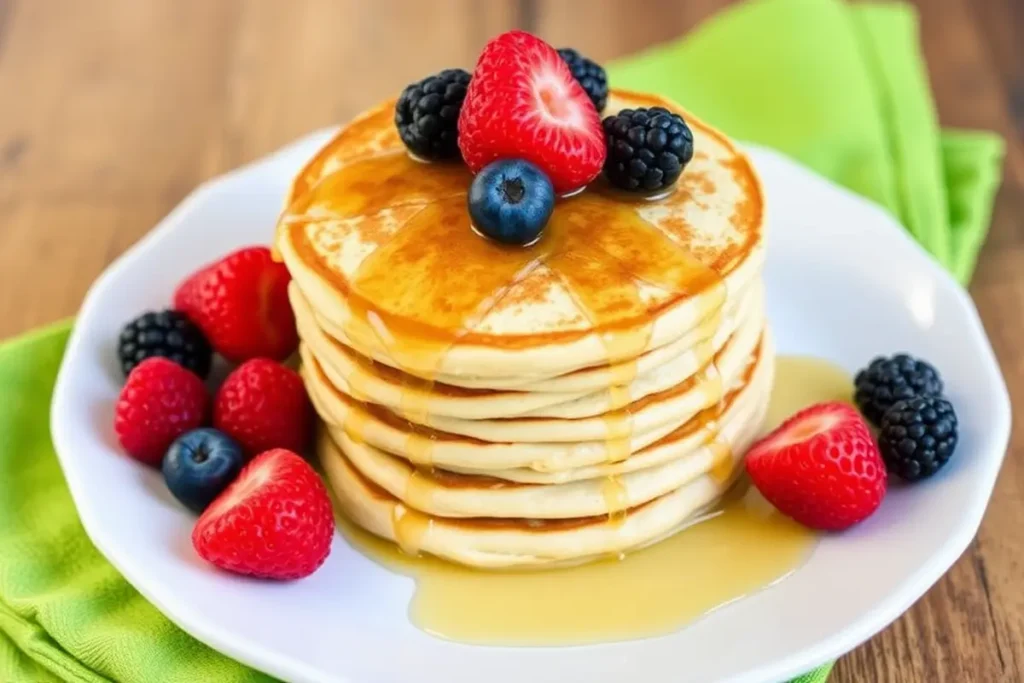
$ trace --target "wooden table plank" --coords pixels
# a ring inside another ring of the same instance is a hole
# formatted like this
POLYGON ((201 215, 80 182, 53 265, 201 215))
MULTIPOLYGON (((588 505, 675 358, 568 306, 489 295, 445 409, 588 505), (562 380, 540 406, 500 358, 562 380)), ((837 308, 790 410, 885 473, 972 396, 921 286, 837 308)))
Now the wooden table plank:
POLYGON ((986 35, 986 45, 998 69, 1006 89, 1009 115, 1018 135, 1024 137, 1024 45, 1021 40, 1024 35, 1024 4, 1018 0, 990 0, 985 2, 971 4, 970 9, 986 35))
MULTIPOLYGON (((1021 518, 1020 462, 1024 444, 1015 436, 989 509, 976 541, 946 576, 897 623, 839 662, 835 681, 1016 681, 1022 679, 1022 601, 1015 587, 1024 549, 1015 530, 1021 518)), ((942 125, 997 130, 1008 142, 1006 177, 996 205, 989 242, 981 257, 972 290, 1017 406, 1021 406, 1024 373, 1008 361, 1018 356, 1016 339, 1021 331, 1019 311, 1024 304, 1021 271, 1020 209, 1024 208, 1024 143, 1010 115, 1007 87, 990 48, 991 37, 972 10, 984 6, 985 11, 998 10, 997 2, 972 3, 968 0, 916 0, 921 16, 922 44, 942 125)))
MULTIPOLYGON (((0 319, 0 338, 74 312, 91 280, 199 182, 266 153, 308 131, 343 120, 423 74, 451 65, 469 66, 488 37, 514 25, 537 31, 556 45, 571 45, 602 61, 682 34, 730 0, 499 0, 495 1, 341 0, 165 0, 83 3, 76 0, 0 0, 0 319)), ((921 15, 922 40, 942 124, 998 130, 1008 141, 1006 179, 994 213, 992 232, 972 288, 1016 403, 1015 418, 1024 417, 1024 355, 1019 353, 1024 305, 1024 162, 1024 5, 1018 0, 915 0, 921 15)), ((1024 437, 1015 437, 979 538, 943 580, 894 625, 841 661, 833 681, 1024 681, 1024 594, 1018 589, 1024 546, 1024 437)))
POLYGON ((0 297, 0 339, 74 312, 89 284, 109 261, 142 235, 201 181, 269 152, 308 131, 342 121, 424 73, 450 65, 471 65, 487 38, 519 20, 517 3, 504 0, 479 5, 473 0, 447 0, 435 3, 310 0, 299 3, 187 0, 142 3, 124 0, 94 4, 68 0, 2 0, 7 21, 0 59, 0 166, 0 292, 20 282, 40 282, 30 307, 18 297, 0 297), (53 248, 67 267, 57 271, 42 263, 29 264, 10 245, 53 248), (55 226, 49 220, 56 207, 65 207, 66 222, 55 226), (417 60, 395 45, 416 46, 417 60), (441 30, 426 30, 434 21, 441 30))
MULTIPOLYGON (((996 129, 1007 139, 1006 177, 997 202, 988 244, 983 252, 971 290, 1003 368, 1014 405, 1014 423, 1024 416, 1024 373, 1019 354, 1020 312, 1024 306, 1024 282, 1020 265, 1024 256, 1024 233, 1020 219, 1024 206, 1024 126, 1014 113, 1014 92, 1020 92, 1024 66, 1019 37, 1024 29, 1024 13, 1019 3, 999 0, 978 3, 967 0, 932 2, 932 13, 923 17, 924 45, 930 60, 940 114, 947 123, 996 129)), ((986 616, 994 632, 998 669, 994 665, 991 680, 1020 680, 1024 669, 1021 644, 1024 640, 1024 601, 1018 587, 1024 548, 1024 539, 1015 531, 1022 521, 1024 488, 1023 443, 1019 434, 1015 434, 984 523, 964 563, 971 562, 989 603, 986 616)))
MULTIPOLYGON (((972 4, 972 0, 916 0, 921 14, 922 44, 941 121, 945 126, 979 128, 997 131, 1007 140, 1007 181, 1024 187, 1024 126, 1012 116, 1010 84, 1000 68, 1000 58, 996 55, 989 24, 998 21, 996 15, 1002 0, 988 0, 972 4), (983 11, 988 20, 983 24, 979 19, 983 11)), ((1017 60, 1024 60, 1024 53, 1018 45, 1017 60)), ((1014 49, 999 46, 1000 54, 1014 49)))
POLYGON ((302 3, 268 2, 245 2, 236 28, 234 53, 229 65, 225 130, 230 132, 230 151, 220 164, 225 167, 266 154, 284 143, 317 128, 349 119, 373 103, 396 93, 407 83, 452 65, 469 67, 488 38, 516 21, 516 5, 511 2, 492 2, 485 5, 468 0, 423 3, 394 0, 370 3, 360 0, 311 0, 302 3))
POLYGON ((3 222, 0 244, 1 291, 26 290, 0 299, 0 337, 74 312, 90 281, 113 258, 151 226, 202 178, 218 170, 211 162, 222 107, 217 95, 227 53, 218 37, 230 29, 232 7, 227 3, 160 4, 108 3, 88 6, 84 3, 16 1, 9 5, 6 35, 0 56, 0 115, 0 210, 3 222), (193 41, 190 49, 180 49, 188 36, 193 41), (176 41, 152 39, 162 33, 176 41))
POLYGON ((571 46, 598 61, 603 61, 678 37, 725 3, 720 0, 689 0, 685 2, 670 0, 650 0, 642 2, 622 2, 618 0, 559 0, 551 2, 539 2, 531 28, 556 47, 571 46))

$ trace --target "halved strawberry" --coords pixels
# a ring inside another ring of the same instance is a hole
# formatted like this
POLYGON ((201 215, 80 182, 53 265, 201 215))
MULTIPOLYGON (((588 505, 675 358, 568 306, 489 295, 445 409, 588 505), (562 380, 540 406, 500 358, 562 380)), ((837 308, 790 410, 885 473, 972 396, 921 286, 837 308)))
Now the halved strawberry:
POLYGON ((458 125, 458 144, 468 166, 475 172, 498 158, 523 158, 540 167, 549 177, 556 191, 563 194, 583 187, 600 173, 607 154, 599 115, 592 102, 555 49, 542 40, 526 32, 513 30, 496 37, 486 45, 475 67, 460 114, 458 125))
POLYGON ((746 469, 756 487, 778 510, 808 527, 824 530, 842 530, 865 519, 877 509, 886 493, 887 474, 877 446, 866 422, 852 406, 838 401, 815 405, 800 411, 751 448, 746 457, 746 469))
POLYGON ((316 472, 299 455, 284 449, 274 449, 260 454, 245 467, 234 482, 206 509, 197 522, 192 535, 193 546, 201 557, 216 566, 235 573, 282 580, 302 578, 314 572, 327 559, 335 527, 330 500, 323 484, 316 472))

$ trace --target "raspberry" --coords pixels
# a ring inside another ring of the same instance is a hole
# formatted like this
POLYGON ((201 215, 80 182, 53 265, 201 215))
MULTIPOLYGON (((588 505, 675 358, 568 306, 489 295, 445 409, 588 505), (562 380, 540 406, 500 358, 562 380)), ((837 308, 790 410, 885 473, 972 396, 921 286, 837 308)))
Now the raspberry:
POLYGON ((249 247, 235 252, 193 274, 178 287, 174 297, 174 307, 184 313, 201 328, 215 350, 232 362, 240 362, 256 357, 267 357, 282 361, 297 349, 298 339, 294 318, 287 292, 290 276, 285 266, 273 260, 267 247, 249 247))
POLYGON ((129 455, 149 465, 158 466, 171 443, 179 436, 202 425, 208 413, 209 399, 202 381, 193 373, 172 361, 161 357, 145 359, 131 371, 121 392, 115 408, 114 428, 120 444, 129 455))
POLYGON ((268 359, 257 358, 242 364, 226 378, 215 398, 213 422, 215 427, 236 440, 247 454, 251 455, 273 448, 284 448, 300 451, 307 445, 312 425, 312 409, 302 380, 296 372, 268 359))

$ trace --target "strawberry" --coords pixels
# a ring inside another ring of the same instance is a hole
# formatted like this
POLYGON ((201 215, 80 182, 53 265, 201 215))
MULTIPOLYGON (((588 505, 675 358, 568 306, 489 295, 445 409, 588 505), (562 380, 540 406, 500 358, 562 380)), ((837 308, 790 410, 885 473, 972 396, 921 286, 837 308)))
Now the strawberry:
POLYGON ((162 357, 151 357, 138 364, 129 374, 115 407, 114 427, 119 443, 130 456, 149 465, 158 466, 171 443, 179 436, 202 425, 208 413, 209 400, 204 384, 198 376, 174 362, 162 357))
POLYGON ((887 489, 887 474, 879 450, 863 417, 850 405, 838 401, 811 406, 797 413, 752 447, 746 458, 746 469, 757 489, 780 511, 808 527, 824 530, 842 530, 865 519, 879 507, 887 489))
POLYGON ((233 371, 225 380, 218 391, 214 401, 213 422, 215 427, 236 440, 247 454, 251 455, 273 448, 284 448, 301 451, 307 443, 312 427, 312 408, 301 377, 294 371, 269 359, 258 358, 247 361, 233 371))
POLYGON ((283 360, 296 350, 298 341, 294 317, 287 293, 290 276, 285 266, 273 260, 267 247, 249 247, 237 251, 199 270, 180 284, 174 295, 174 307, 185 314, 200 327, 216 351, 234 363, 260 356, 283 360))
POLYGON ((197 521, 192 534, 193 545, 199 556, 219 568, 236 573, 270 579, 289 580, 308 576, 321 566, 328 556, 334 529, 334 522, 330 500, 322 482, 310 465, 298 455, 285 449, 275 449, 260 454, 243 469, 236 480, 207 508, 197 521))
POLYGON ((496 37, 485 46, 473 73, 458 120, 458 145, 466 162, 474 173, 498 158, 520 158, 531 162, 547 173, 557 193, 564 194, 583 187, 600 173, 606 156, 606 148, 599 114, 587 94, 573 76, 568 66, 555 49, 542 40, 526 32, 513 30, 496 37))

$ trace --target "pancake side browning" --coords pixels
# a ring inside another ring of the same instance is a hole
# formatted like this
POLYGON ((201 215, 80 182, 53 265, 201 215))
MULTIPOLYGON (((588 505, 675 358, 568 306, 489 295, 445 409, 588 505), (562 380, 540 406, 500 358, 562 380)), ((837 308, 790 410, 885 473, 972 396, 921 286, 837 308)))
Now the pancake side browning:
POLYGON ((747 158, 724 136, 661 98, 613 90, 607 111, 656 105, 684 113, 694 132, 696 154, 671 194, 650 200, 623 196, 599 180, 575 197, 559 199, 540 242, 525 248, 509 248, 478 236, 471 227, 465 200, 471 177, 462 164, 424 164, 407 156, 392 124, 393 102, 385 102, 349 124, 308 163, 295 180, 277 229, 275 244, 293 278, 290 293, 300 335, 301 373, 323 426, 317 449, 342 511, 359 525, 413 553, 427 553, 482 568, 568 565, 644 547, 690 524, 719 499, 736 478, 744 451, 760 430, 773 377, 773 356, 763 311, 764 203, 760 183, 747 158))

